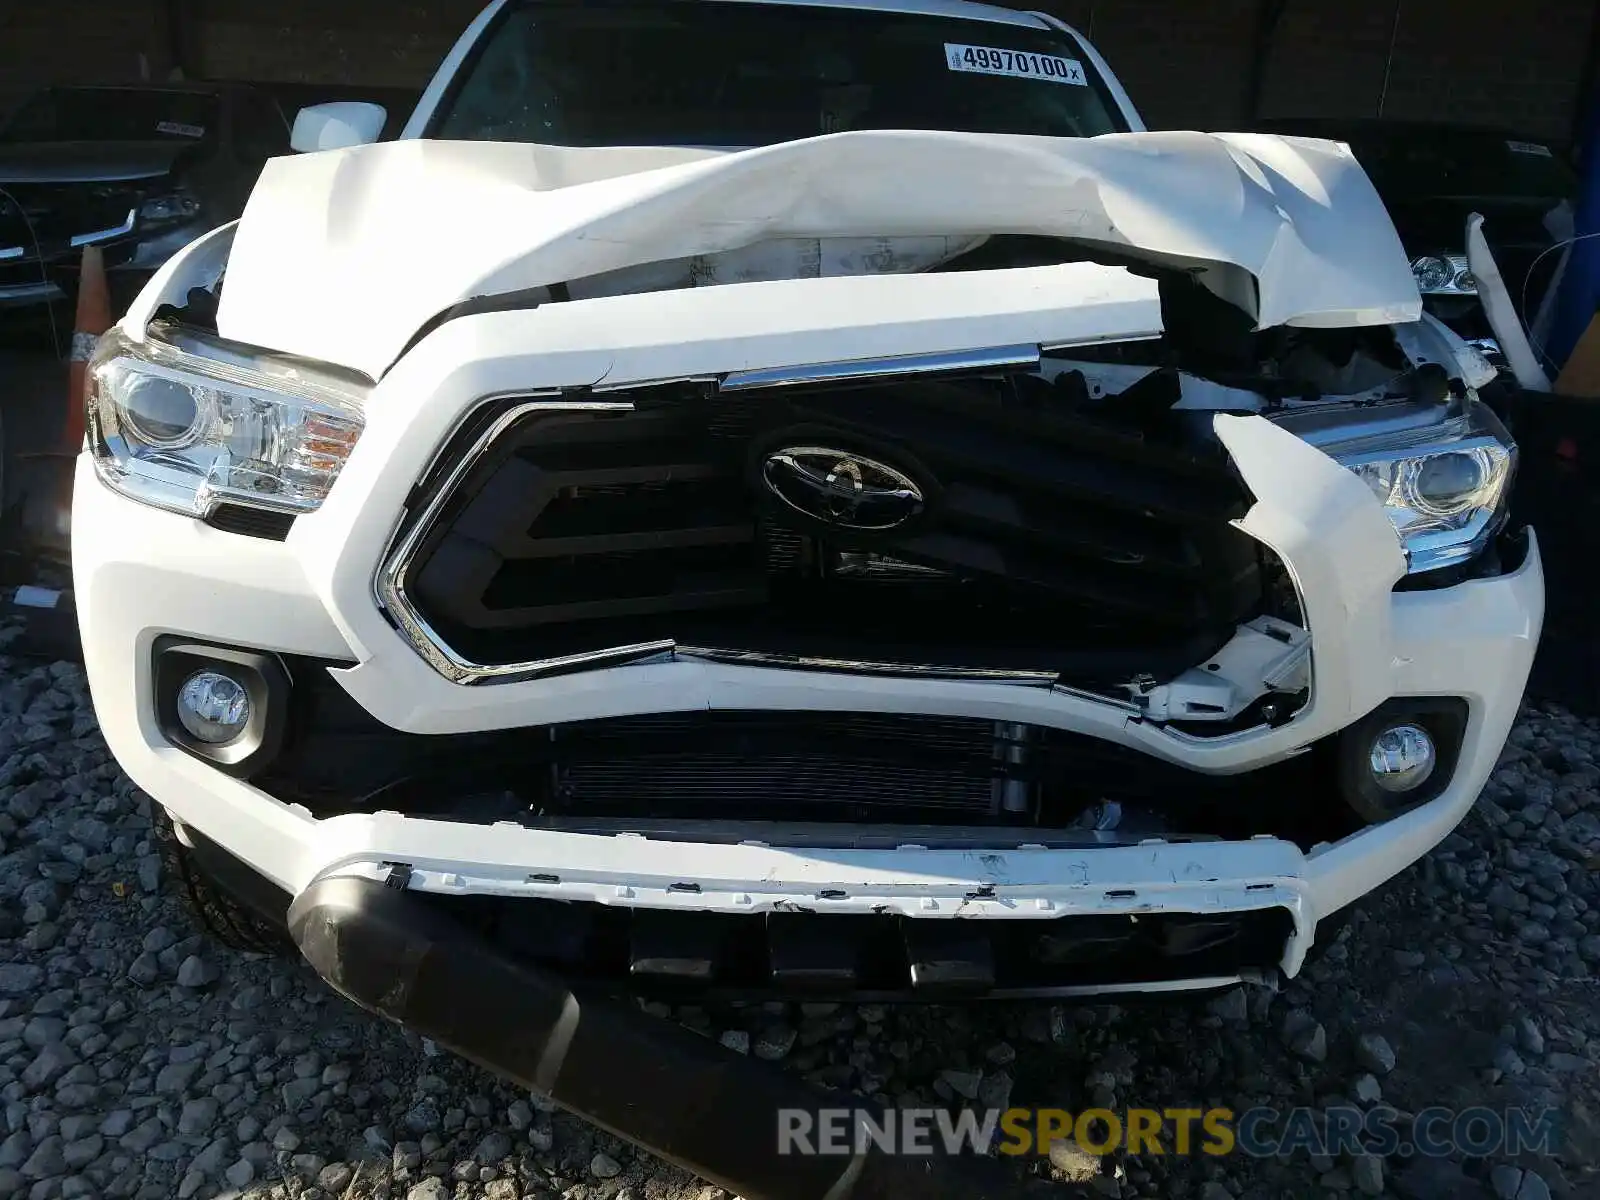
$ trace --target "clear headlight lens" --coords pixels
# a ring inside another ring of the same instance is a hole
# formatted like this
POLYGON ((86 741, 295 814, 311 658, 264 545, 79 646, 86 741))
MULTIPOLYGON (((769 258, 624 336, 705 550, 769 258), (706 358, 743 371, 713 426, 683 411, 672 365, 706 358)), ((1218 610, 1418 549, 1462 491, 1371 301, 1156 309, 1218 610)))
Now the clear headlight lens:
POLYGON ((1476 295, 1477 283, 1470 270, 1467 258, 1463 255, 1431 255, 1417 258, 1412 262, 1412 269, 1419 291, 1425 295, 1476 295))
POLYGON ((283 512, 310 512, 321 505, 362 431, 364 403, 371 381, 330 366, 264 352, 195 333, 165 331, 140 345, 115 330, 102 340, 91 365, 88 402, 91 442, 98 473, 109 486, 143 503, 202 518, 223 501, 283 512))
POLYGON ((1453 274, 1447 259, 1437 256, 1427 256, 1416 259, 1411 265, 1419 290, 1426 294, 1444 289, 1451 281, 1453 274))
POLYGON ((1516 447, 1491 410, 1473 398, 1442 423, 1340 444, 1322 444, 1326 453, 1361 477, 1384 508, 1406 553, 1412 574, 1462 563, 1477 555, 1504 524, 1506 501, 1516 462, 1516 447))
POLYGON ((197 216, 201 208, 197 198, 185 191, 148 198, 141 204, 138 214, 141 221, 154 223, 159 222, 169 222, 187 219, 197 216))

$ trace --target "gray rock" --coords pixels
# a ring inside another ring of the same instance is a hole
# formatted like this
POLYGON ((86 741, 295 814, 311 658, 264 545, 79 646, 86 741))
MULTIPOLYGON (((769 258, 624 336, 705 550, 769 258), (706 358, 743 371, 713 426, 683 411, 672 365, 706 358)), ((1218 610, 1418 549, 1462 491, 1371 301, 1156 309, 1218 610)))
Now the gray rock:
POLYGON ((285 1126, 279 1129, 274 1135, 272 1141, 273 1148, 281 1152, 291 1153, 297 1150, 302 1142, 299 1136, 291 1129, 285 1126))
POLYGON ((512 1139, 505 1134, 497 1131, 486 1135, 474 1149, 472 1157, 479 1163, 489 1165, 499 1163, 510 1155, 512 1148, 512 1139))
POLYGON ((1051 1165, 1064 1181, 1072 1183, 1089 1183, 1101 1174, 1101 1159, 1082 1149, 1074 1139, 1051 1141, 1048 1157, 1051 1165))
POLYGON ((1493 1056, 1493 1066, 1507 1076, 1515 1078, 1523 1075, 1526 1071, 1526 1065, 1513 1047, 1509 1045, 1500 1045, 1493 1056))
POLYGON ((58 1017, 35 1016, 27 1022, 22 1031, 22 1039, 25 1044, 36 1049, 41 1049, 51 1044, 62 1042, 66 1035, 68 1028, 66 1021, 58 1017))
POLYGON ((16 1168, 26 1161, 33 1148, 33 1138, 26 1129, 19 1129, 0 1143, 0 1167, 16 1168))
POLYGON ((986 1051, 985 1058, 991 1064, 997 1067, 1007 1067, 1017 1059, 1017 1053, 1014 1047, 1006 1042, 1001 1042, 992 1046, 986 1051))
POLYGON ((1498 1200, 1515 1200, 1521 1185, 1524 1172, 1521 1168, 1508 1164, 1498 1164, 1490 1171, 1490 1183, 1498 1200))
POLYGON ((180 986, 192 989, 200 989, 210 987, 220 976, 220 970, 214 962, 196 955, 191 955, 183 960, 177 972, 177 981, 180 986))
POLYGON ((753 1051, 756 1057, 770 1061, 777 1061, 785 1058, 793 1047, 798 1035, 796 1030, 786 1025, 776 1025, 766 1028, 753 1043, 753 1051))
POLYGON ((95 1132, 99 1121, 99 1117, 83 1114, 76 1114, 63 1117, 57 1130, 68 1143, 81 1139, 95 1132))
POLYGON ((969 1100, 976 1099, 982 1083, 982 1075, 978 1072, 947 1069, 940 1072, 940 1078, 958 1095, 969 1100))
POLYGON ((327 1193, 337 1196, 346 1190, 354 1177, 354 1172, 351 1167, 343 1163, 330 1163, 317 1174, 317 1186, 327 1193))
POLYGON ((227 1184, 236 1190, 243 1190, 255 1179, 255 1169, 249 1160, 241 1158, 230 1166, 224 1173, 224 1177, 227 1184))
POLYGON ((977 1100, 982 1108, 1004 1111, 1010 1107, 1010 1099, 1014 1081, 1006 1071, 997 1071, 985 1075, 978 1091, 977 1100))
POLYGON ((103 1152, 105 1144, 104 1138, 97 1134, 92 1135, 68 1142, 64 1145, 63 1155, 69 1169, 76 1170, 84 1168, 97 1160, 103 1152))
POLYGON ((407 1111, 402 1119, 402 1123, 408 1131, 419 1136, 438 1129, 441 1123, 441 1114, 437 1104, 429 1098, 423 1098, 417 1102, 407 1111))
POLYGON ((37 994, 39 987, 45 986, 45 968, 29 963, 0 963, 0 995, 19 995, 24 996, 37 994))
POLYGON ((436 1177, 430 1177, 423 1180, 411 1188, 406 1195, 406 1200, 450 1200, 449 1191, 446 1184, 440 1179, 436 1177))
POLYGON ((1206 1006, 1208 1011, 1230 1025, 1243 1025, 1249 1021, 1248 999, 1243 988, 1236 987, 1211 999, 1206 1006))
POLYGON ((232 1144, 230 1139, 225 1135, 214 1139, 190 1162, 190 1170, 199 1172, 208 1178, 215 1178, 220 1174, 232 1151, 232 1144))
POLYGON ((36 1180, 63 1175, 67 1170, 63 1140, 58 1136, 50 1136, 41 1141, 26 1161, 19 1167, 23 1178, 36 1180))
POLYGON ((1351 1174, 1357 1191, 1366 1196, 1381 1196, 1384 1191, 1384 1160, 1376 1155, 1364 1154, 1354 1158, 1351 1163, 1351 1174))
POLYGON ((1319 1023, 1315 1023, 1297 1033, 1291 1038, 1290 1048, 1296 1055, 1309 1061, 1320 1062, 1325 1061, 1327 1054, 1327 1046, 1325 1028, 1319 1023))
POLYGON ((601 1179, 610 1179, 619 1175, 622 1170, 621 1165, 613 1158, 602 1152, 597 1152, 592 1158, 589 1166, 590 1172, 594 1177, 601 1179))
POLYGON ((422 1160, 422 1154, 418 1145, 412 1142, 400 1142, 395 1145, 392 1155, 392 1165, 395 1172, 414 1170, 419 1166, 422 1160))
POLYGON ((1353 1093, 1356 1099, 1362 1103, 1370 1105, 1378 1103, 1382 1098, 1381 1086, 1375 1077, 1370 1073, 1366 1073, 1357 1078, 1353 1086, 1353 1093))
POLYGON ((746 1055, 750 1053, 751 1043, 750 1033, 742 1030, 729 1029, 722 1032, 719 1039, 721 1044, 739 1054, 746 1055))
POLYGON ((192 1135, 202 1133, 210 1129, 217 1119, 220 1106, 215 1098, 204 1097, 186 1101, 178 1120, 178 1130, 181 1134, 192 1135))
POLYGON ((1545 1054, 1545 1043, 1543 1035, 1537 1024, 1526 1013, 1517 1017, 1515 1024, 1518 1045, 1525 1052, 1536 1057, 1545 1054))
POLYGON ((39 1091, 51 1086, 66 1073, 69 1068, 77 1064, 77 1056, 62 1043, 57 1042, 42 1047, 22 1073, 22 1082, 31 1091, 39 1091))
POLYGON ((181 1095, 186 1092, 203 1067, 203 1063, 199 1061, 178 1063, 170 1063, 158 1072, 155 1082, 155 1089, 159 1094, 174 1095, 181 1095))
POLYGON ((1531 1170, 1526 1170, 1523 1175, 1522 1181, 1516 1196, 1516 1200, 1551 1200, 1552 1194, 1548 1185, 1539 1174, 1531 1170))
POLYGON ((136 957, 130 965, 127 972, 128 979, 137 986, 148 987, 155 983, 160 977, 161 969, 158 957, 154 954, 146 952, 136 957))
POLYGON ((283 1085, 281 1092, 284 1109, 290 1113, 297 1113, 309 1103, 321 1089, 319 1079, 314 1078, 296 1078, 283 1085))
POLYGON ((147 1153, 161 1138, 165 1130, 158 1117, 150 1117, 135 1127, 119 1139, 119 1145, 124 1149, 136 1154, 147 1153))
POLYGON ((1367 1033, 1358 1038, 1355 1049, 1355 1057, 1361 1066, 1381 1079, 1389 1074, 1397 1064, 1397 1057, 1394 1050, 1381 1034, 1367 1033))
POLYGON ((526 1101, 519 1100, 512 1103, 507 1110, 506 1116, 508 1124, 513 1131, 518 1132, 526 1131, 532 1123, 533 1113, 531 1108, 526 1101))

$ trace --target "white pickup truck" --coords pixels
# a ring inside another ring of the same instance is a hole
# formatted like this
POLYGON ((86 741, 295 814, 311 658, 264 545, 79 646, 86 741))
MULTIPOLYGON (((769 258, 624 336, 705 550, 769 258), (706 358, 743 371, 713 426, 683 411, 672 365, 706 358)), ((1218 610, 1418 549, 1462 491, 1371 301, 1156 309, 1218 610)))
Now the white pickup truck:
POLYGON ((167 814, 173 856, 220 931, 247 939, 284 927, 331 981, 376 1006, 453 920, 497 954, 565 980, 694 994, 932 998, 1206 989, 1298 970, 1320 926, 1441 841, 1473 803, 1507 737, 1540 631, 1544 589, 1536 540, 1506 512, 1516 448, 1477 393, 1493 370, 1430 319, 1384 206, 1345 147, 1266 135, 1150 132, 1095 48, 1053 17, 949 0, 581 4, 496 0, 454 47, 398 141, 373 145, 380 111, 333 105, 301 114, 296 155, 269 163, 240 221, 201 237, 167 265, 97 352, 74 503, 74 567, 87 669, 101 726, 122 766, 167 814))

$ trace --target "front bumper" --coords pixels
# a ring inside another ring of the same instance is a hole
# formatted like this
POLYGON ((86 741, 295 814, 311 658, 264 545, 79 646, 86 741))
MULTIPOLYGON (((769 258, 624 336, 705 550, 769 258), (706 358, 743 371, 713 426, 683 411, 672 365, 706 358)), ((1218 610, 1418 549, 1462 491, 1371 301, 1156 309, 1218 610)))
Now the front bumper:
POLYGON ((512 961, 459 924, 444 920, 400 891, 356 880, 331 878, 312 886, 297 900, 288 918, 293 938, 314 968, 340 993, 653 1152, 750 1200, 945 1200, 994 1200, 1030 1193, 998 1159, 976 1156, 926 1158, 891 1155, 871 1146, 851 1157, 786 1155, 777 1136, 782 1114, 840 1107, 866 1112, 860 1098, 825 1090, 760 1059, 746 1056, 607 996, 572 989, 562 981, 512 961))
MULTIPOLYGON (((278 542, 232 534, 122 499, 99 482, 87 457, 80 458, 73 509, 75 586, 88 674, 101 726, 122 767, 160 804, 292 896, 327 878, 387 879, 397 862, 409 868, 408 888, 444 896, 489 896, 698 913, 755 914, 796 909, 930 921, 956 917, 1039 922, 1063 917, 1282 910, 1293 920, 1278 966, 1295 974, 1320 921, 1399 872, 1444 838, 1470 807, 1493 768, 1516 713, 1541 628, 1544 584, 1536 540, 1513 572, 1432 591, 1394 591, 1404 568, 1388 522, 1357 478, 1263 418, 1217 416, 1217 428, 1258 502, 1240 524, 1282 558, 1299 588, 1311 634, 1315 683, 1310 702, 1286 725, 1201 737, 1142 721, 1126 707, 1067 690, 962 680, 831 674, 704 661, 650 662, 498 686, 458 686, 435 672, 378 610, 373 584, 414 481, 479 396, 510 393, 534 377, 553 386, 584 385, 606 373, 602 355, 530 345, 519 313, 447 324, 399 363, 372 395, 369 427, 327 504, 278 542), (1388 823, 1309 849, 1278 838, 1045 849, 1027 845, 1027 830, 997 831, 992 849, 816 848, 574 833, 371 812, 318 819, 175 749, 161 734, 152 702, 152 647, 162 635, 354 664, 330 674, 378 722, 419 735, 506 730, 637 714, 723 709, 936 714, 1045 726, 1090 735, 1208 775, 1231 775, 1290 758, 1397 697, 1459 697, 1469 707, 1465 734, 1450 785, 1432 801, 1388 823)), ((1229 980, 1212 976, 1133 984, 1133 990, 1220 986, 1229 980)))

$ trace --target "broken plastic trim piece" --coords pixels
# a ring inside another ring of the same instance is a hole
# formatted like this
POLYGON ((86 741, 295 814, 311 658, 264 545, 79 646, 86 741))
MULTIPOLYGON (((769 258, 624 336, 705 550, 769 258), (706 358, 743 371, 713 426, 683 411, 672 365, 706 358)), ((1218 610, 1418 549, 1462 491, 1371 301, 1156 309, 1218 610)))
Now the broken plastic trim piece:
POLYGON ((1304 628, 1272 617, 1260 617, 1239 627, 1234 637, 1205 663, 1164 684, 1132 685, 1130 690, 1143 715, 1152 720, 1211 721, 1232 721, 1265 695, 1302 692, 1310 686, 1311 635, 1304 628))
POLYGON ((891 1157, 874 1146, 853 1158, 780 1154, 779 1112, 863 1107, 858 1098, 816 1087, 771 1064, 738 1053, 617 999, 569 987, 550 973, 521 964, 413 894, 389 888, 379 881, 340 877, 316 881, 296 898, 288 913, 291 936, 311 965, 335 991, 523 1087, 542 1092, 570 1111, 749 1200, 1000 1200, 1029 1194, 1014 1172, 993 1158, 891 1157))

